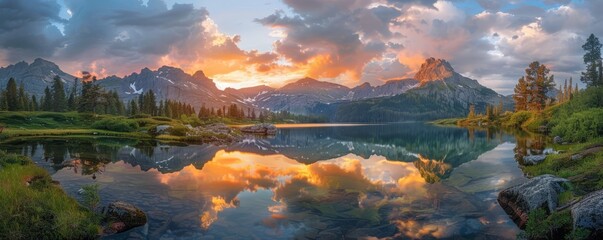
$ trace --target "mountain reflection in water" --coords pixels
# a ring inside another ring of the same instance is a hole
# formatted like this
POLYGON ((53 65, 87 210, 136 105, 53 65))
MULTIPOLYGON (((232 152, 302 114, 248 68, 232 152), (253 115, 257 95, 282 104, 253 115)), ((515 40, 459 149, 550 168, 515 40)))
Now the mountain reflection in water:
POLYGON ((496 194, 503 188, 525 180, 514 158, 515 138, 500 132, 437 127, 418 123, 343 126, 280 129, 275 138, 248 138, 240 143, 224 147, 209 145, 171 146, 156 143, 102 138, 70 140, 65 139, 20 141, 0 146, 4 150, 30 155, 41 165, 54 172, 53 176, 73 197, 82 185, 94 182, 100 183, 102 202, 124 200, 133 203, 149 214, 148 227, 111 237, 116 238, 143 236, 153 239, 164 237, 185 238, 275 238, 358 237, 455 238, 514 238, 518 230, 496 202, 496 194))

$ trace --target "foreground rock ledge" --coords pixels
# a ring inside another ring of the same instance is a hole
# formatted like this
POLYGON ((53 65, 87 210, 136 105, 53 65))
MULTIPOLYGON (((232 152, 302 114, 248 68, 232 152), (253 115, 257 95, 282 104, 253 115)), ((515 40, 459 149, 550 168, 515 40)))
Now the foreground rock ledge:
POLYGON ((574 229, 581 228, 590 230, 592 233, 591 237, 594 239, 603 239, 603 190, 600 190, 589 194, 581 200, 576 204, 572 206, 571 213, 573 220, 574 229))
POLYGON ((498 196, 498 202, 505 211, 520 228, 524 228, 528 219, 528 215, 530 212, 539 208, 543 208, 547 209, 549 213, 555 211, 557 207, 559 195, 565 191, 563 184, 569 181, 567 179, 556 177, 548 174, 535 177, 527 182, 519 185, 508 188, 500 192, 498 196))
POLYGON ((147 218, 144 212, 133 205, 122 201, 118 201, 110 203, 104 211, 105 220, 108 224, 104 230, 104 234, 112 234, 124 232, 133 228, 145 225, 147 222, 147 218))
POLYGON ((256 134, 265 135, 275 135, 277 131, 277 129, 273 124, 263 123, 261 124, 257 124, 252 126, 248 126, 241 128, 241 132, 246 133, 256 134))

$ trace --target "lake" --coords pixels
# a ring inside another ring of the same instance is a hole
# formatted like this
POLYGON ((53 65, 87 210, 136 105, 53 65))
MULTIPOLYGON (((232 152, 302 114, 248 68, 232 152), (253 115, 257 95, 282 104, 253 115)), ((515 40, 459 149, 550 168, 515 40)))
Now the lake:
POLYGON ((79 199, 78 191, 84 184, 99 183, 102 205, 119 199, 131 203, 147 213, 149 223, 145 226, 106 239, 312 239, 316 238, 333 239, 366 237, 427 238, 514 239, 519 230, 496 201, 497 193, 505 188, 526 181, 516 157, 540 152, 544 149, 543 139, 502 132, 437 126, 421 123, 397 123, 376 125, 281 125, 275 137, 247 137, 241 142, 226 146, 202 145, 170 145, 151 141, 105 138, 55 138, 16 140, 0 146, 1 150, 30 156, 36 163, 49 171, 69 195, 79 199))

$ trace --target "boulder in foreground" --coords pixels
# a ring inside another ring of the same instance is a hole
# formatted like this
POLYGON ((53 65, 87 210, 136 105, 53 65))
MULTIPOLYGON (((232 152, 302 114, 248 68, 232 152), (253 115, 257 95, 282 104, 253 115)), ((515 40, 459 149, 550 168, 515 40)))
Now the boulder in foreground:
POLYGON ((529 213, 539 208, 544 208, 550 213, 555 211, 557 207, 559 195, 566 190, 563 184, 569 181, 563 178, 556 177, 552 175, 544 175, 538 176, 525 183, 508 188, 500 192, 498 196, 498 202, 505 211, 522 230, 527 222, 529 213))
POLYGON ((108 224, 104 231, 105 233, 110 234, 119 233, 124 232, 133 228, 145 225, 147 222, 147 218, 144 212, 133 205, 125 202, 120 201, 116 201, 109 204, 104 212, 105 220, 108 224))
POLYGON ((599 190, 588 195, 571 207, 571 212, 573 220, 574 229, 581 228, 586 229, 591 231, 593 239, 603 239, 603 190, 599 190))

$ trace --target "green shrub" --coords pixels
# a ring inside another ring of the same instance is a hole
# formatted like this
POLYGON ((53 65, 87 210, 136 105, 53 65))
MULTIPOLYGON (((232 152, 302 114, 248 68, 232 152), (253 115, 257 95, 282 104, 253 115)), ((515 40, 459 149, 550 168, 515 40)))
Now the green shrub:
POLYGON ((135 115, 134 115, 130 117, 131 119, 144 118, 149 118, 152 116, 148 114, 137 114, 135 115))
POLYGON ((569 210, 565 210, 560 212, 554 212, 548 216, 546 209, 540 208, 529 213, 525 231, 528 239, 553 239, 555 236, 560 237, 565 234, 569 234, 572 230, 572 219, 571 214, 569 210))
POLYGON ((592 109, 574 113, 569 117, 558 119, 551 132, 555 135, 562 136, 565 140, 573 142, 583 142, 597 137, 603 135, 603 109, 599 108, 600 109, 592 109))
POLYGON ((118 132, 131 132, 135 131, 139 128, 139 124, 135 121, 130 120, 126 119, 108 118, 109 119, 104 119, 96 122, 91 126, 96 129, 113 131, 118 132))
POLYGON ((154 120, 167 122, 171 122, 172 120, 172 119, 167 117, 157 116, 158 117, 153 117, 154 120))
POLYGON ((12 154, 7 154, 1 151, 0 152, 0 167, 2 167, 13 164, 24 165, 26 165, 32 163, 30 159, 24 156, 12 154))
POLYGON ((186 134, 188 131, 188 130, 185 126, 179 125, 177 126, 173 126, 166 131, 168 131, 170 135, 179 136, 186 136, 186 134))
POLYGON ((521 125, 532 117, 532 112, 526 111, 520 111, 512 114, 510 118, 505 124, 508 127, 516 127, 523 126, 521 125))
POLYGON ((100 202, 100 199, 99 188, 98 184, 87 184, 89 185, 85 185, 82 187, 83 191, 82 196, 83 194, 83 201, 86 206, 91 210, 94 211, 100 202))

